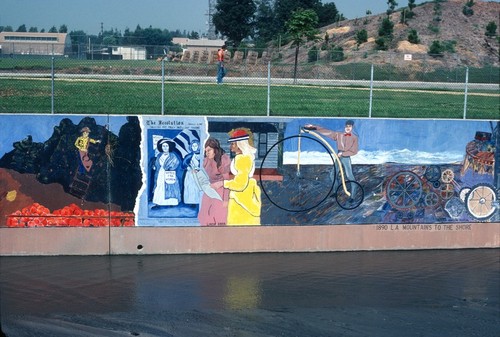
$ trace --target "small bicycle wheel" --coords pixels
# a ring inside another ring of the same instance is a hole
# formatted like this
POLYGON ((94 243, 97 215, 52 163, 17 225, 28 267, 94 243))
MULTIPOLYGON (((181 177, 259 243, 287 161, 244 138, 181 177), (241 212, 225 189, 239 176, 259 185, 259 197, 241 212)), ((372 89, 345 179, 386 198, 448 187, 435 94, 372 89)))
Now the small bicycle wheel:
POLYGON ((465 202, 466 197, 469 192, 470 192, 471 188, 467 187, 462 188, 459 192, 459 196, 461 201, 464 202, 465 202))
POLYGON ((328 148, 318 140, 309 136, 300 134, 284 138, 276 143, 268 150, 261 163, 260 180, 262 190, 271 203, 281 209, 292 212, 298 212, 307 211, 316 207, 332 194, 336 172, 334 160, 328 148), (267 168, 278 167, 278 172, 282 177, 282 181, 263 180, 262 172, 267 168))
POLYGON ((438 204, 440 200, 438 194, 434 192, 429 192, 424 195, 424 200, 425 206, 430 207, 436 207, 438 204))
POLYGON ((363 202, 364 198, 364 191, 362 187, 358 182, 354 181, 346 181, 345 183, 347 191, 351 194, 349 195, 346 194, 342 184, 339 185, 337 189, 336 198, 337 202, 342 209, 350 210, 356 208, 363 202))
POLYGON ((454 173, 451 169, 447 169, 443 171, 441 175, 441 180, 445 183, 452 183, 452 182, 454 179, 454 173))
POLYGON ((435 165, 430 165, 432 166, 427 167, 425 171, 424 175, 427 180, 431 182, 435 182, 439 180, 441 177, 441 169, 439 166, 435 165))
POLYGON ((470 215, 479 220, 485 220, 491 217, 495 213, 496 209, 495 203, 497 199, 496 194, 494 187, 486 184, 481 183, 471 188, 470 192, 466 195, 465 202, 466 208, 470 215))

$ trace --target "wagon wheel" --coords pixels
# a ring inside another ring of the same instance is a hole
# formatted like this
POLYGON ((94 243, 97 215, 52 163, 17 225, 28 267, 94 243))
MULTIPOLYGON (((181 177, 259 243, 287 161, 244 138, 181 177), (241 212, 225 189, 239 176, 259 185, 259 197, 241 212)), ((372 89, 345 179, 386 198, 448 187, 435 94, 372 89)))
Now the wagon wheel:
POLYGON ((464 202, 465 202, 465 200, 467 195, 471 190, 471 188, 467 187, 462 188, 459 192, 459 196, 461 201, 464 202))
POLYGON ((442 172, 441 177, 442 182, 446 183, 447 184, 452 183, 452 182, 454 179, 454 174, 452 170, 450 169, 446 169, 446 170, 442 172))
POLYGON ((441 197, 445 200, 447 200, 454 196, 454 188, 453 184, 448 183, 441 185, 440 193, 441 197))
POLYGON ((424 174, 425 177, 428 181, 433 182, 438 181, 441 177, 441 169, 439 166, 435 165, 430 165, 432 166, 427 167, 424 174))
POLYGON ((484 220, 489 218, 495 213, 496 207, 497 198, 495 190, 492 186, 485 184, 479 184, 471 188, 470 192, 466 196, 465 203, 467 211, 475 218, 479 220, 484 220))
POLYGON ((422 197, 423 189, 422 182, 416 174, 410 171, 401 171, 390 178, 386 186, 386 199, 393 208, 398 209, 409 209, 416 205, 422 197))
POLYGON ((439 202, 439 196, 434 192, 428 192, 424 197, 424 202, 427 207, 435 207, 439 202))

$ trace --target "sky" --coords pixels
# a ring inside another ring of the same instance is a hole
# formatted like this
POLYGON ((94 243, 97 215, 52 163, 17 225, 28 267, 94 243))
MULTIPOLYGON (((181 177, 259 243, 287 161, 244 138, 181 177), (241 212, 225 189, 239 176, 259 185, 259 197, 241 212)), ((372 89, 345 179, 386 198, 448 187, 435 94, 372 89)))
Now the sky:
MULTIPOLYGON (((190 32, 195 31, 201 34, 207 33, 207 26, 208 0, 87 0, 79 1, 57 0, 2 0, 0 15, 0 26, 11 26, 15 31, 20 25, 25 24, 27 29, 31 27, 37 27, 39 32, 42 28, 47 31, 54 25, 57 29, 65 23, 69 31, 76 30, 81 30, 90 35, 97 35, 101 30, 101 23, 104 30, 117 30, 123 33, 127 27, 133 32, 138 24, 143 28, 152 27, 173 31, 177 30, 190 32)), ((384 13, 387 8, 387 0, 323 0, 323 3, 334 2, 338 10, 346 17, 350 19, 365 16, 367 9, 374 14, 384 13)), ((400 7, 407 6, 407 0, 398 0, 400 7)), ((426 1, 416 0, 417 5, 426 1)))

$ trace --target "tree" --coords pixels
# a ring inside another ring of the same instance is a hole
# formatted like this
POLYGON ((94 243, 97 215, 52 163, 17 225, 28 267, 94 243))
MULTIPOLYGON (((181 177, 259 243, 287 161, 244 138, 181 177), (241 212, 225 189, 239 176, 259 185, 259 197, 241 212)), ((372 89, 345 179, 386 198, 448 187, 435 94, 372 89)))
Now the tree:
POLYGON ((418 36, 418 32, 415 29, 411 29, 409 32, 408 37, 408 41, 413 44, 417 44, 421 41, 420 40, 418 36))
POLYGON ((497 35, 496 30, 497 30, 497 26, 495 22, 494 21, 490 21, 487 25, 486 27, 486 31, 485 35, 488 37, 493 37, 497 35))
POLYGON ((30 27, 29 32, 38 32, 38 31, 37 27, 30 27))
POLYGON ((393 33, 394 23, 391 21, 389 16, 386 16, 382 21, 381 25, 379 28, 378 33, 379 37, 375 40, 376 48, 376 49, 381 50, 388 50, 389 46, 389 41, 391 41, 393 37, 393 33))
POLYGON ((440 41, 436 40, 434 40, 429 48, 428 54, 435 57, 442 57, 445 50, 445 48, 441 43, 440 41))
POLYGON ((59 33, 67 33, 68 31, 68 29, 66 25, 64 24, 62 25, 61 25, 59 29, 59 33))
POLYGON ((344 60, 345 58, 344 54, 343 49, 341 46, 337 46, 333 48, 332 49, 330 52, 332 62, 339 62, 344 60))
POLYGON ((190 33, 186 36, 190 39, 195 39, 195 40, 200 38, 199 33, 195 31, 191 31, 191 33, 190 33))
POLYGON ((330 37, 328 33, 329 32, 325 32, 324 39, 324 45, 325 47, 328 46, 330 39, 330 37))
POLYGON ((408 3, 408 8, 404 8, 401 12, 401 18, 400 22, 404 24, 407 24, 407 21, 415 16, 415 13, 413 12, 413 8, 415 8, 415 0, 409 0, 408 3))
POLYGON ((381 37, 385 37, 388 39, 392 39, 393 33, 394 24, 390 19, 389 17, 385 17, 382 21, 381 25, 379 28, 378 35, 381 37))
POLYGON ((386 50, 388 49, 387 40, 382 37, 378 37, 375 41, 377 51, 378 50, 386 50))
POLYGON ((213 16, 212 19, 217 31, 225 36, 237 47, 243 39, 253 35, 254 21, 254 15, 256 10, 256 6, 253 0, 218 0, 216 6, 216 12, 213 16))
POLYGON ((468 0, 464 6, 463 7, 462 11, 464 15, 468 16, 472 16, 474 14, 474 10, 472 8, 473 4, 474 6, 474 1, 472 0, 468 0))
POLYGON ((135 38, 134 33, 131 32, 129 28, 126 28, 123 35, 122 42, 125 45, 134 45, 135 43, 135 38))
POLYGON ((5 26, 0 26, 0 32, 13 32, 13 27, 9 25, 5 26))
POLYGON ((21 24, 23 25, 20 25, 16 31, 17 32, 27 32, 27 29, 25 24, 21 24))
POLYGON ((386 12, 388 16, 389 15, 392 14, 397 6, 398 6, 398 3, 394 0, 387 0, 388 8, 386 12))
POLYGON ((323 27, 331 24, 339 20, 343 19, 343 15, 339 13, 334 2, 324 4, 320 3, 316 9, 316 12, 318 16, 318 27, 323 27))
POLYGON ((82 30, 74 30, 69 33, 69 37, 70 37, 73 48, 78 48, 79 45, 84 45, 88 42, 87 39, 87 34, 82 30))
POLYGON ((368 34, 366 30, 367 29, 361 29, 363 30, 359 30, 356 34, 356 40, 358 47, 362 44, 362 43, 367 42, 368 38, 368 34))
POLYGON ((318 17, 315 11, 311 9, 303 10, 305 9, 298 9, 292 13, 291 18, 286 23, 287 32, 292 40, 292 44, 295 48, 294 75, 294 83, 296 83, 299 49, 301 45, 307 41, 319 41, 318 34, 321 32, 316 28, 318 23, 318 17))
POLYGON ((313 46, 308 52, 308 61, 309 63, 318 61, 319 60, 319 56, 320 50, 315 46, 313 46))
MULTIPOLYGON (((300 9, 312 9, 317 13, 318 8, 322 5, 320 0, 275 0, 274 9, 276 24, 279 28, 282 33, 286 28, 286 23, 292 16, 294 12, 300 9)), ((318 22, 319 24, 319 17, 318 22)))
POLYGON ((52 26, 49 30, 48 32, 51 33, 57 33, 58 31, 56 27, 54 26, 52 26))
POLYGON ((272 7, 271 0, 260 0, 258 3, 256 12, 254 32, 256 37, 257 43, 264 45, 268 42, 274 39, 278 33, 280 29, 276 24, 274 11, 272 7))
POLYGON ((415 0, 408 0, 408 7, 411 12, 413 12, 413 9, 416 7, 415 0))

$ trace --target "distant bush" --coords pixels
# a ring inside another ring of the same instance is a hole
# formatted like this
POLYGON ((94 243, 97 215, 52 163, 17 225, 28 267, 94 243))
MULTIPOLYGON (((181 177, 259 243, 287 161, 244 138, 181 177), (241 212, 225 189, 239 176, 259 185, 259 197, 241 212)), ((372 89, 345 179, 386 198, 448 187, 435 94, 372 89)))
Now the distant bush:
POLYGON ((418 32, 415 29, 411 29, 409 32, 408 37, 408 41, 413 44, 417 44, 421 41, 420 40, 418 36, 418 32))
POLYGON ((428 27, 428 29, 432 32, 436 34, 438 34, 440 30, 438 26, 430 24, 428 27))
POLYGON ((315 62, 319 59, 319 49, 315 46, 313 46, 308 52, 308 63, 315 62))
POLYGON ((435 57, 442 57, 444 53, 445 48, 444 47, 441 43, 440 41, 436 40, 435 41, 434 40, 429 48, 428 54, 435 57))
POLYGON ((365 42, 367 42, 368 38, 368 34, 366 30, 367 29, 362 29, 356 33, 356 41, 358 46, 365 42))
POLYGON ((380 37, 375 40, 376 48, 378 50, 388 50, 388 44, 385 38, 381 37, 380 37))
POLYGON ((474 10, 472 8, 473 4, 474 6, 474 1, 472 0, 468 0, 464 6, 463 7, 462 11, 464 15, 468 16, 472 16, 474 14, 474 10))
POLYGON ((493 21, 492 21, 488 23, 486 27, 486 31, 485 35, 489 37, 493 37, 497 35, 496 30, 497 30, 497 26, 495 22, 493 21))
POLYGON ((333 62, 339 62, 344 60, 345 58, 343 48, 339 46, 332 48, 331 52, 330 50, 331 60, 333 62))
POLYGON ((455 53, 456 51, 455 47, 457 43, 455 40, 448 40, 443 42, 444 51, 447 52, 451 53, 455 53))

